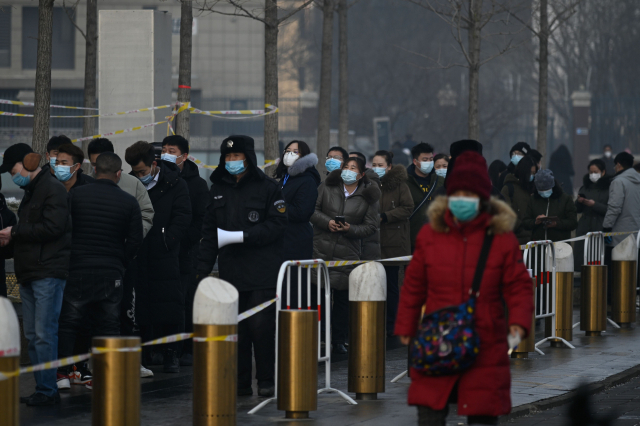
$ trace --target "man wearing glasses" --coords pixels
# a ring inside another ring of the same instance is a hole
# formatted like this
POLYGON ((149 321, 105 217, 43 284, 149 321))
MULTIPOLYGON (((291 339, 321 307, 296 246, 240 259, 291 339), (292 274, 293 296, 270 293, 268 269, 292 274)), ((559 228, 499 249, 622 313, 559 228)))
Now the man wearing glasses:
POLYGON ((327 169, 326 176, 330 173, 335 170, 341 169, 343 163, 349 156, 348 152, 340 146, 335 146, 331 147, 327 153, 325 165, 326 171, 327 169))

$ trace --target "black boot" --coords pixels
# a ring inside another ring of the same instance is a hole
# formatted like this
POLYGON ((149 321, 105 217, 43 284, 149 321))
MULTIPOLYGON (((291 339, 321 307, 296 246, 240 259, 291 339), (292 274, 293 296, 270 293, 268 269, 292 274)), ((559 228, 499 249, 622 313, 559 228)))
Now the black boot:
POLYGON ((163 364, 164 366, 163 371, 166 373, 180 373, 180 363, 176 351, 172 349, 165 349, 163 359, 163 364))

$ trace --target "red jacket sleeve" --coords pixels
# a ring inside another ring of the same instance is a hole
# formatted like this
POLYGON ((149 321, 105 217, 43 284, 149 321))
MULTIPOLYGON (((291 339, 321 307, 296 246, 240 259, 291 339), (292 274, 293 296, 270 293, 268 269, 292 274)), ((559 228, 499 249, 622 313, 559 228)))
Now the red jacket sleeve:
POLYGON ((518 242, 514 234, 510 233, 505 236, 504 247, 508 248, 505 258, 502 275, 503 295, 507 305, 509 313, 509 325, 518 325, 522 327, 528 336, 530 331, 534 306, 533 303, 533 285, 532 280, 524 264, 522 254, 519 249, 518 242))
POLYGON ((420 318, 422 308, 426 301, 428 284, 425 272, 425 262, 426 258, 425 241, 430 240, 425 234, 430 233, 430 226, 426 224, 416 238, 416 247, 411 261, 405 272, 405 276, 400 296, 399 307, 395 325, 395 335, 415 336, 420 318))

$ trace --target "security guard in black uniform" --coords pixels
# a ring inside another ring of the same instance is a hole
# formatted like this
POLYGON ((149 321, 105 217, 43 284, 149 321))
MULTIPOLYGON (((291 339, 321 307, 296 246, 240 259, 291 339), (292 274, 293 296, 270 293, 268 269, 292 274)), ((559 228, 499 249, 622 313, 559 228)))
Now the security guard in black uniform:
MULTIPOLYGON (((283 237, 288 221, 284 198, 277 182, 267 176, 258 168, 253 139, 247 136, 235 135, 223 140, 219 165, 210 178, 213 184, 210 191, 211 201, 204 219, 197 270, 199 278, 209 275, 218 257, 220 278, 234 285, 239 292, 239 312, 244 311, 275 298, 278 272, 283 260, 283 237), (218 241, 218 229, 228 231, 224 240, 218 241)), ((252 395, 251 381, 252 377, 252 344, 256 360, 256 375, 260 396, 272 396, 274 392, 275 340, 275 303, 270 307, 240 322, 238 329, 239 340, 238 369, 238 396, 252 395)))

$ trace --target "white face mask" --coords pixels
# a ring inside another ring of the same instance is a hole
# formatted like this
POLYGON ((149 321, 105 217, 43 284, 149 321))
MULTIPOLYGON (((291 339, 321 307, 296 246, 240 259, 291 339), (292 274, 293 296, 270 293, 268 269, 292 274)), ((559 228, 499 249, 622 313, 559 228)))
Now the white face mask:
POLYGON ((290 167, 299 157, 299 155, 292 152, 286 152, 283 159, 283 164, 284 162, 285 166, 290 167))
POLYGON ((601 174, 599 173, 590 173, 589 175, 589 179, 594 183, 598 181, 601 177, 601 174))
POLYGON ((610 158, 612 156, 612 152, 610 151, 606 151, 605 150, 604 155, 606 158, 610 158))

